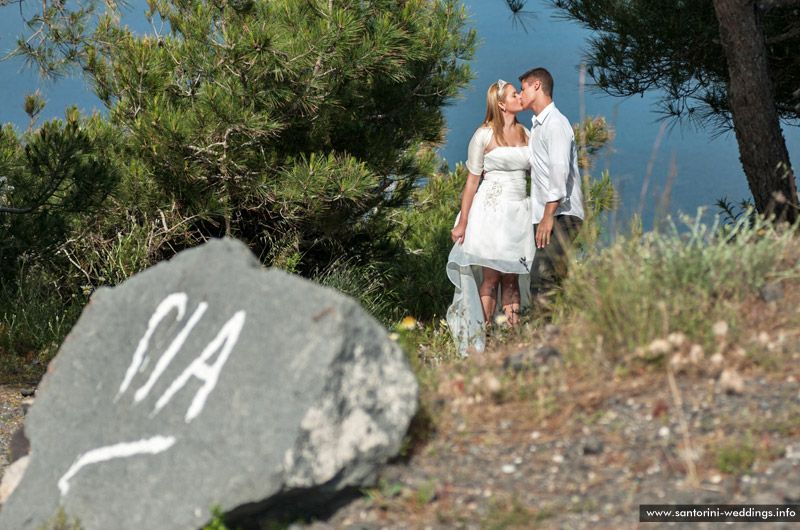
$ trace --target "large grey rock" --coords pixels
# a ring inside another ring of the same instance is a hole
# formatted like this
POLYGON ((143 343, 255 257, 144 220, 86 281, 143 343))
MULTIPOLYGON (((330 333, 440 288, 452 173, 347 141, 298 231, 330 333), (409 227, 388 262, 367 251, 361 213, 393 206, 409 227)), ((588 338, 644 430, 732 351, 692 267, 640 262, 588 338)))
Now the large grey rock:
POLYGON ((380 465, 397 453, 417 405, 417 383, 401 349, 389 339, 385 330, 353 301, 335 292, 279 271, 263 269, 243 244, 230 240, 215 240, 156 266, 113 289, 99 289, 49 367, 24 426, 31 443, 30 462, 22 480, 0 512, 0 529, 37 529, 62 508, 67 517, 77 517, 85 530, 197 529, 208 523, 213 505, 240 516, 261 512, 286 499, 322 501, 342 490, 371 483, 380 465))

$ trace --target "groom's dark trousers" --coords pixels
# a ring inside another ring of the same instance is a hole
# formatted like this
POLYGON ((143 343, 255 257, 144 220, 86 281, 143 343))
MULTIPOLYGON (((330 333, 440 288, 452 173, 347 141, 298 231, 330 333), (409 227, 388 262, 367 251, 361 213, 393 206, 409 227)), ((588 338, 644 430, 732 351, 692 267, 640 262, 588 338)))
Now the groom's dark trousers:
MULTIPOLYGON (((531 297, 535 300, 537 296, 549 297, 568 274, 569 251, 583 224, 583 220, 579 217, 567 215, 556 215, 554 219, 553 230, 551 234, 550 243, 543 249, 537 248, 531 272, 531 297)), ((534 234, 538 228, 538 224, 534 224, 534 234)))

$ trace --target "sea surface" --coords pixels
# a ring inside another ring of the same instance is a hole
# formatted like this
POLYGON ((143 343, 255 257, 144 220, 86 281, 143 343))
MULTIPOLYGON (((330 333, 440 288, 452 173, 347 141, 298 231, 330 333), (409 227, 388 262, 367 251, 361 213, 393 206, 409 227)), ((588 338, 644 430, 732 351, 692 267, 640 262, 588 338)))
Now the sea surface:
MULTIPOLYGON (((644 97, 614 98, 592 88, 590 77, 581 82, 581 64, 590 34, 575 23, 564 19, 543 0, 528 0, 525 9, 531 16, 521 19, 525 26, 515 22, 504 0, 466 0, 466 5, 482 42, 471 65, 476 76, 470 88, 445 111, 448 133, 438 152, 451 168, 465 160, 468 142, 485 115, 485 96, 488 86, 500 78, 518 85, 518 76, 533 67, 546 67, 555 79, 554 100, 558 108, 574 123, 586 115, 603 115, 616 132, 612 150, 601 157, 591 173, 597 177, 607 169, 621 199, 621 207, 610 218, 611 230, 624 231, 634 215, 638 213, 647 229, 666 212, 676 218, 685 213, 694 216, 701 207, 708 217, 719 211, 715 204, 718 199, 725 198, 735 203, 751 198, 739 160, 737 144, 732 132, 716 135, 717 131, 688 129, 660 119, 657 109, 658 94, 646 93, 644 97)), ((22 106, 25 93, 40 90, 48 102, 39 120, 63 117, 65 106, 75 104, 86 114, 106 110, 79 77, 64 78, 55 83, 44 83, 19 60, 0 61, 0 123, 11 122, 21 131, 30 124, 22 106)), ((0 50, 11 50, 22 25, 17 4, 0 8, 0 50)), ((143 12, 146 4, 138 0, 129 4, 122 20, 141 34, 149 31, 143 12)), ((788 147, 795 168, 800 158, 800 128, 783 126, 788 147)), ((525 112, 518 115, 522 124, 529 125, 533 113, 525 112)))

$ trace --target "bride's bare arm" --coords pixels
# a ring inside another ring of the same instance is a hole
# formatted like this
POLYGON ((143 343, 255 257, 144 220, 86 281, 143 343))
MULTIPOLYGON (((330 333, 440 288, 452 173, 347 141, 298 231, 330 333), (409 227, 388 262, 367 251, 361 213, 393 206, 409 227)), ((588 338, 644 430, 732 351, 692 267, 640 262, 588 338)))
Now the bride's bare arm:
POLYGON ((451 232, 452 239, 454 243, 462 244, 466 230, 468 219, 470 209, 479 184, 480 176, 474 174, 469 171, 462 197, 460 218, 458 222, 451 232))

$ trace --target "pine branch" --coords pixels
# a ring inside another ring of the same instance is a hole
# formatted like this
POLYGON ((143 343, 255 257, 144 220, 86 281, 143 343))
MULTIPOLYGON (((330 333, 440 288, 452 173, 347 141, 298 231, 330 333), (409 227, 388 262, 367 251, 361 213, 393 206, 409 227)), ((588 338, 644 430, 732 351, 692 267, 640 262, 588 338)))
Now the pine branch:
POLYGON ((0 213, 6 213, 19 214, 30 213, 34 209, 33 207, 25 208, 15 208, 0 206, 0 213))

